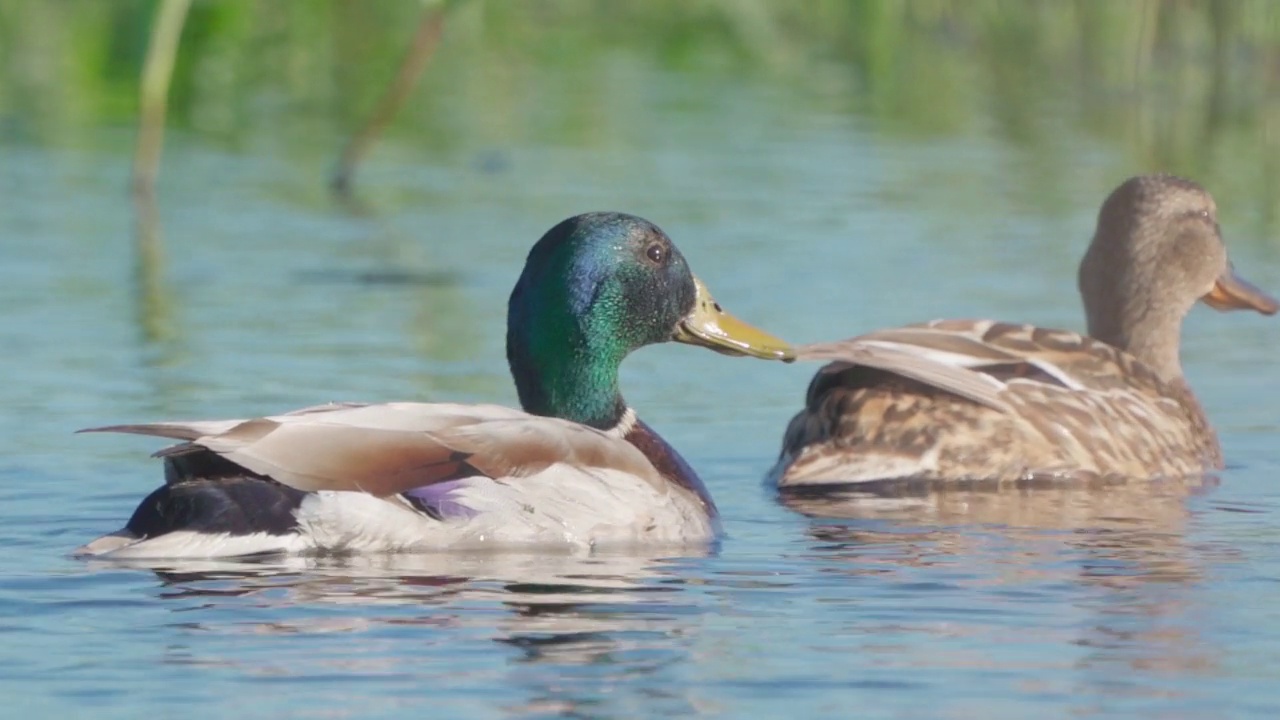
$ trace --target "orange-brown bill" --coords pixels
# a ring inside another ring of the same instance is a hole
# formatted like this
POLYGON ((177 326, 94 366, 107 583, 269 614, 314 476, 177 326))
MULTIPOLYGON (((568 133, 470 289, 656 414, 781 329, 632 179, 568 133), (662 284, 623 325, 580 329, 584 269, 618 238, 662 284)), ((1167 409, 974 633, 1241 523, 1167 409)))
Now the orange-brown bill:
POLYGON ((1212 308, 1222 311, 1237 309, 1253 310, 1266 315, 1275 314, 1280 308, 1280 303, 1271 295, 1236 274, 1232 268, 1228 268, 1216 281, 1210 292, 1202 297, 1203 301, 1212 308))

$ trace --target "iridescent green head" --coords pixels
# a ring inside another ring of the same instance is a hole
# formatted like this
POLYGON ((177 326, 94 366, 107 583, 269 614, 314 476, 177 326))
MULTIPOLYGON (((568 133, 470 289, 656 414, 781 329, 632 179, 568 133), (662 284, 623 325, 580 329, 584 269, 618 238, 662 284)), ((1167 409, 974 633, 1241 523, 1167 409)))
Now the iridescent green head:
POLYGON ((604 429, 613 427, 626 409, 617 386, 618 368, 625 355, 645 345, 673 340, 707 347, 723 353, 789 361, 795 358, 791 346, 726 314, 690 270, 682 254, 663 231, 643 218, 617 213, 589 213, 566 219, 547 232, 534 246, 508 303, 507 355, 523 408, 530 413, 559 417, 604 429))

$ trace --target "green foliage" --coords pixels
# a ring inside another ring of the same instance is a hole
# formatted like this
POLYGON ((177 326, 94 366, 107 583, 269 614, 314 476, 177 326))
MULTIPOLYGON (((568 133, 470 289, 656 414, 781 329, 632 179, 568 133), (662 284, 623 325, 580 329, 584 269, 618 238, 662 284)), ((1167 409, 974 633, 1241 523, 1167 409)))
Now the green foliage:
MULTIPOLYGON (((390 131, 391 143, 414 152, 447 154, 464 138, 602 147, 627 141, 631 110, 651 104, 698 109, 714 101, 697 93, 634 97, 646 91, 635 73, 659 71, 687 76, 694 88, 744 81, 808 89, 815 106, 794 111, 851 113, 886 137, 915 142, 966 134, 994 135, 1027 153, 1028 164, 1052 168, 1064 128, 1091 139, 1132 171, 1161 168, 1193 175, 1223 193, 1233 186, 1271 192, 1280 174, 1276 117, 1280 117, 1280 3, 1264 0, 1197 2, 1189 0, 805 0, 452 0, 442 45, 417 91, 390 131), (1255 156, 1262 167, 1245 173, 1222 166, 1222 158, 1255 156)), ((194 4, 183 38, 171 99, 170 124, 212 141, 240 147, 265 133, 288 144, 307 144, 332 154, 387 85, 421 15, 433 2, 202 0, 194 4)), ((88 128, 133 122, 138 72, 156 2, 140 0, 7 0, 0 5, 0 136, 53 144, 74 143, 88 128)))

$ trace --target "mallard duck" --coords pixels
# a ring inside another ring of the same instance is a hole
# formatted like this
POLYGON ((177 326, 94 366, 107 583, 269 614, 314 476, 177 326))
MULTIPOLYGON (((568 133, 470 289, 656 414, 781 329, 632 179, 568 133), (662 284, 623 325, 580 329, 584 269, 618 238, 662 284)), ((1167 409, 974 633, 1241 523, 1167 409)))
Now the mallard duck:
POLYGON ((413 403, 320 405, 274 416, 249 419, 121 425, 88 429, 158 436, 183 441, 156 453, 164 460, 165 484, 145 498, 122 529, 86 544, 78 554, 124 558, 222 557, 264 553, 382 552, 425 549, 552 545, 581 549, 612 545, 700 543, 715 536, 717 507, 691 466, 626 404, 618 389, 618 369, 625 356, 642 346, 674 340, 734 355, 791 361, 791 346, 724 313, 663 230, 642 218, 616 213, 592 213, 569 218, 549 230, 532 248, 508 304, 507 356, 523 411, 499 406, 413 403))
POLYGON ((1221 238, 1214 199, 1199 184, 1169 175, 1146 175, 1125 180, 1102 204, 1093 238, 1078 270, 1089 335, 989 320, 943 320, 878 331, 846 340, 800 347, 799 358, 829 361, 810 382, 804 409, 791 420, 770 478, 783 487, 912 479, 919 481, 1146 478, 1197 475, 1223 466, 1218 439, 1184 377, 1178 356, 1182 320, 1198 299, 1219 310, 1249 309, 1272 316, 1278 301, 1234 273, 1221 238))

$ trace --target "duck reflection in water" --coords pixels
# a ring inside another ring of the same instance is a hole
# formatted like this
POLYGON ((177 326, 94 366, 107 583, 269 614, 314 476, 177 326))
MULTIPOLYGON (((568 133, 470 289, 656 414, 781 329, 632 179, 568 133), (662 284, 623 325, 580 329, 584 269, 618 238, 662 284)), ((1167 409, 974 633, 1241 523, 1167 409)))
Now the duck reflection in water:
MULTIPOLYGON (((487 688, 495 671, 504 677, 496 681, 511 690, 508 710, 517 713, 597 714, 624 700, 609 695, 615 683, 644 692, 647 701, 676 713, 691 713, 699 703, 670 676, 689 660, 702 613, 697 597, 686 597, 686 563, 698 562, 706 550, 678 558, 630 553, 598 553, 588 557, 567 553, 432 553, 335 556, 153 561, 140 565, 160 577, 159 596, 170 602, 186 630, 205 639, 173 657, 174 662, 231 667, 249 675, 325 676, 340 679, 415 677, 422 683, 439 682, 443 673, 464 686, 470 681, 487 688), (213 639, 247 634, 358 637, 359 641, 315 645, 276 645, 270 657, 245 656, 236 642, 221 646, 213 639), (429 652, 422 645, 448 647, 460 664, 446 668, 431 663, 445 651, 429 652), (425 651, 425 657, 405 657, 408 645, 425 651), (495 660, 491 642, 509 649, 495 660), (406 634, 419 637, 421 644, 405 643, 406 634), (484 666, 467 669, 472 660, 484 666)), ((120 569, 122 561, 89 561, 105 570, 120 569)))
MULTIPOLYGON (((1203 586, 1211 581, 1209 565, 1237 559, 1231 546, 1189 543, 1187 533, 1196 512, 1189 508, 1219 481, 1214 476, 1183 481, 1139 481, 1067 485, 1062 483, 1021 489, 957 488, 953 482, 938 487, 848 486, 783 492, 781 503, 811 519, 805 561, 822 563, 825 573, 853 578, 852 599, 861 591, 899 598, 892 614, 908 625, 920 625, 923 605, 934 619, 946 617, 943 633, 1001 645, 1010 642, 1010 633, 1061 646, 1085 647, 1086 653, 1073 658, 1072 669, 1105 692, 1126 692, 1151 681, 1141 675, 1117 677, 1110 670, 1117 667, 1148 672, 1154 669, 1186 674, 1213 672, 1227 652, 1192 622, 1203 586), (999 616, 998 607, 1025 608, 1031 602, 1044 610, 1043 617, 999 616)), ((969 666, 976 660, 939 653, 908 659, 909 663, 931 667, 969 666)))

